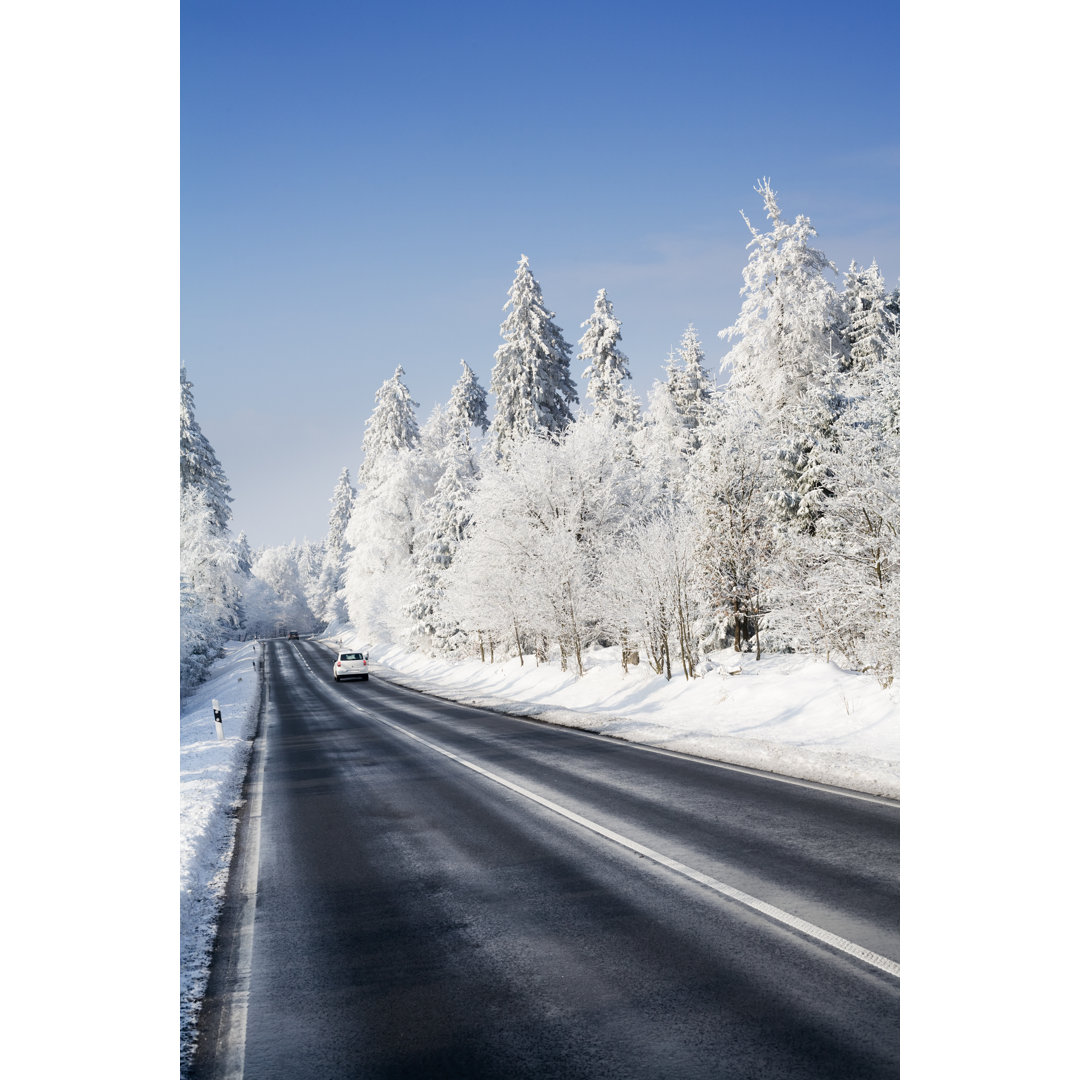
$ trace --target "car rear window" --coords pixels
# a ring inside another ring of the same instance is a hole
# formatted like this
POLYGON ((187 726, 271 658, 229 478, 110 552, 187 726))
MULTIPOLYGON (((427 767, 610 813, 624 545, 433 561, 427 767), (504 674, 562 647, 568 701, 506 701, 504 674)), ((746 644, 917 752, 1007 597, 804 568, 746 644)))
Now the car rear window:
POLYGON ((364 656, 360 653, 342 653, 339 659, 348 661, 357 660, 362 660, 364 656))

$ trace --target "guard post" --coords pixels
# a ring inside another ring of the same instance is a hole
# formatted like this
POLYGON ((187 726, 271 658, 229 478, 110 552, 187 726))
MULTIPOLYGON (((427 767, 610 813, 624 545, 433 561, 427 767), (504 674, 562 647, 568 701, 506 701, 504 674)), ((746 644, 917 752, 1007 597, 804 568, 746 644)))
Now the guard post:
POLYGON ((212 702, 213 713, 217 737, 219 740, 223 740, 224 736, 222 716, 218 699, 213 699, 212 702))

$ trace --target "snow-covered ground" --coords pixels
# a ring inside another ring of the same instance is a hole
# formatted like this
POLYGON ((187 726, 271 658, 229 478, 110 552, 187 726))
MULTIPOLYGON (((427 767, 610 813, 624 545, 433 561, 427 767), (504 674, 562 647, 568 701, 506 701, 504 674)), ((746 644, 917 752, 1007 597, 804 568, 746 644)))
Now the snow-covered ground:
MULTIPOLYGON (((623 674, 616 649, 589 653, 583 678, 561 671, 557 660, 540 667, 530 658, 494 663, 435 660, 400 648, 363 642, 348 626, 334 629, 323 643, 361 648, 372 655, 374 677, 395 681, 458 701, 704 757, 899 799, 899 686, 883 691, 874 679, 805 656, 720 653, 708 658, 703 677, 687 682, 680 673, 669 682, 642 663, 623 674)), ((191 1035, 204 987, 231 852, 240 790, 255 731, 259 691, 254 664, 258 651, 249 643, 230 643, 211 680, 182 702, 180 880, 181 916, 181 1023, 185 1053, 191 1050, 191 1035), (219 700, 226 739, 217 739, 211 700, 219 700)))
POLYGON ((216 663, 212 677, 181 703, 180 734, 180 810, 181 1048, 185 1062, 193 1047, 194 1026, 205 989, 212 949, 232 851, 238 803, 258 718, 259 681, 255 664, 259 654, 251 642, 227 644, 225 658, 216 663), (213 712, 213 700, 219 701, 224 738, 219 739, 213 712))

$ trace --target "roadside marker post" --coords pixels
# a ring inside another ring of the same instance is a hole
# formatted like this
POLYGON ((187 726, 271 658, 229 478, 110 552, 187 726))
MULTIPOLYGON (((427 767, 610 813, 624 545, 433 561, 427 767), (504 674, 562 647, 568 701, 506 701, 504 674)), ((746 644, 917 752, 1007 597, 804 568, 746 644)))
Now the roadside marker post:
POLYGON ((218 699, 213 699, 212 702, 213 713, 217 737, 219 740, 223 740, 224 736, 222 716, 218 699))

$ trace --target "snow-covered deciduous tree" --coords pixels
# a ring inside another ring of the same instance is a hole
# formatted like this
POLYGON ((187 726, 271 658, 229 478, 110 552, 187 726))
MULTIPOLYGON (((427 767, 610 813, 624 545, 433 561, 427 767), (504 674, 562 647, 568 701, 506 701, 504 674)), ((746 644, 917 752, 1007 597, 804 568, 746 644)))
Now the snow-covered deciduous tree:
POLYGON ((248 617, 253 630, 259 636, 280 636, 289 630, 310 631, 321 623, 312 612, 305 594, 306 572, 301 563, 308 563, 300 544, 290 544, 262 548, 256 554, 252 567, 252 577, 247 593, 248 617))
POLYGON ((366 424, 363 442, 364 460, 358 472, 358 479, 364 483, 377 471, 380 458, 385 454, 398 452, 416 447, 419 442, 419 429, 416 417, 416 404, 403 380, 404 370, 399 364, 392 378, 385 381, 376 393, 375 407, 366 424))
POLYGON ((495 398, 495 411, 491 435, 492 448, 497 458, 505 458, 514 442, 534 433, 556 434, 564 430, 573 420, 571 405, 579 401, 570 370, 570 350, 554 317, 544 306, 542 293, 531 271, 527 257, 522 255, 504 310, 511 309, 500 330, 505 343, 496 351, 491 388, 495 398))
POLYGON ((731 643, 740 652, 753 641, 760 657, 762 618, 768 613, 767 593, 771 580, 778 539, 768 491, 769 477, 758 414, 742 407, 738 399, 724 395, 716 414, 715 422, 704 427, 705 439, 692 464, 688 484, 688 499, 699 521, 697 561, 706 609, 698 635, 708 650, 731 643))
POLYGON ((587 382, 586 397, 593 402, 595 412, 608 414, 613 424, 636 424, 640 417, 640 405, 628 385, 630 377, 628 360, 618 347, 621 337, 621 323, 615 318, 612 304, 602 288, 597 295, 592 316, 580 325, 587 330, 579 342, 579 359, 587 364, 582 375, 587 382))
POLYGON ((603 615, 596 594, 604 537, 617 535, 639 515, 649 496, 641 489, 641 470, 610 420, 592 415, 579 419, 559 440, 541 434, 521 439, 502 466, 485 470, 472 500, 473 522, 448 573, 446 596, 447 609, 459 614, 470 640, 494 643, 523 658, 528 651, 542 658, 557 647, 563 664, 583 671, 585 646, 600 634, 603 615))
POLYGON ((654 670, 671 680, 674 662, 678 662, 686 679, 694 677, 700 652, 694 629, 697 624, 700 588, 695 557, 695 520, 685 507, 667 504, 633 523, 622 535, 612 537, 603 559, 599 591, 608 625, 621 646, 624 671, 629 657, 643 651, 654 670))

